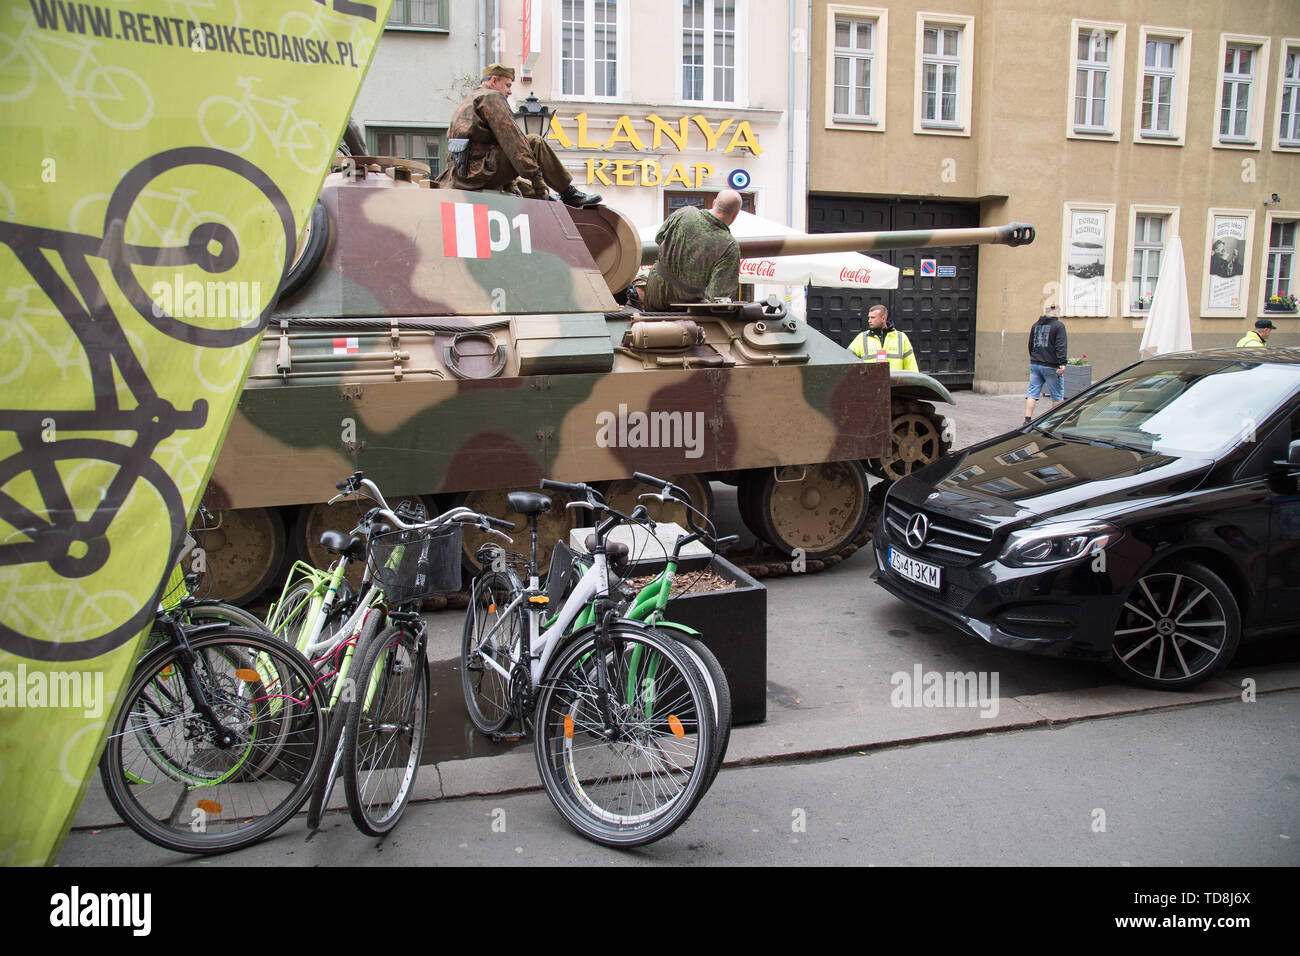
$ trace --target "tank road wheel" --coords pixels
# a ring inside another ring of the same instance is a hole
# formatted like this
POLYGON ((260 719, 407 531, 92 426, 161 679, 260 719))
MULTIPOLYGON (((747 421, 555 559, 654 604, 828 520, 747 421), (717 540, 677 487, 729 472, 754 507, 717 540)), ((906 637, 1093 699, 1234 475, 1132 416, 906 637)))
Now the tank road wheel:
POLYGON ((872 471, 890 481, 899 479, 943 456, 951 449, 951 442, 944 439, 944 419, 930 404, 911 400, 894 404, 894 413, 891 424, 892 435, 890 455, 886 458, 873 460, 869 463, 872 471))
MULTIPOLYGON (((622 479, 609 482, 604 489, 606 502, 613 508, 628 514, 639 504, 644 504, 651 518, 657 523, 672 522, 687 530, 685 507, 677 505, 669 505, 652 500, 638 501, 638 496, 655 490, 631 479, 622 479)), ((697 509, 710 516, 713 512, 713 497, 710 485, 703 475, 687 474, 670 476, 668 480, 684 489, 697 509)))
POLYGON ((860 462, 850 461, 770 468, 757 473, 754 480, 742 483, 741 488, 750 498, 747 506, 764 539, 788 555, 799 547, 807 560, 825 559, 849 547, 861 529, 868 510, 868 478, 860 462))
MULTIPOLYGON (((466 526, 463 533, 464 566, 474 574, 483 568, 474 555, 485 544, 496 543, 523 556, 527 561, 530 545, 527 520, 511 511, 507 505, 507 496, 511 490, 473 491, 458 497, 454 504, 468 507, 483 514, 515 522, 516 530, 508 533, 515 543, 509 544, 500 537, 466 526)), ((554 541, 563 540, 567 546, 570 531, 584 521, 590 523, 590 511, 564 508, 569 499, 562 493, 552 493, 552 506, 549 512, 538 516, 539 540, 539 573, 544 576, 548 568, 554 541)), ((534 487, 520 490, 536 491, 534 487)))
POLYGON ((286 532, 280 513, 271 507, 216 511, 216 527, 207 530, 195 529, 194 535, 203 551, 206 575, 199 591, 232 604, 244 604, 256 598, 272 581, 280 570, 286 548, 286 532))

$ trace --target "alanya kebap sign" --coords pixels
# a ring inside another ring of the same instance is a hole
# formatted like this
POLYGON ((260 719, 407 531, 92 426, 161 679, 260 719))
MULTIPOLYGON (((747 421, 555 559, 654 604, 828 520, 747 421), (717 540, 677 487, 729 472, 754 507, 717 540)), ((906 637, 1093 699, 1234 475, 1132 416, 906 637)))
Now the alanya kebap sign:
MULTIPOLYGON (((763 152, 748 120, 721 119, 716 127, 702 114, 682 117, 674 123, 651 112, 642 122, 649 127, 643 138, 628 115, 619 116, 605 139, 591 139, 588 127, 588 114, 584 112, 567 121, 553 115, 547 139, 562 149, 609 150, 622 146, 637 152, 655 152, 670 148, 685 151, 692 139, 707 152, 716 152, 726 155, 738 150, 747 150, 755 157, 763 152), (569 122, 573 135, 564 126, 569 122)), ((688 163, 676 162, 667 167, 657 159, 615 159, 589 158, 585 160, 587 184, 599 183, 606 186, 668 186, 676 183, 686 187, 699 187, 717 170, 713 164, 703 161, 688 163)))

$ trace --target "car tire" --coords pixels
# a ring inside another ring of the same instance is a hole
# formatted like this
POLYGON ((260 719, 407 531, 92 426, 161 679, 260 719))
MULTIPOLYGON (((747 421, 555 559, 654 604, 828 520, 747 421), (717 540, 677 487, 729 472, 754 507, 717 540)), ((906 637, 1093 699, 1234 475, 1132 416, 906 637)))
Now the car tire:
POLYGON ((1114 672, 1124 680, 1144 687, 1177 691, 1195 686, 1222 671, 1236 654, 1241 635, 1240 613, 1233 593, 1216 573, 1197 563, 1180 560, 1168 562, 1144 573, 1132 586, 1119 613, 1115 627, 1110 664, 1114 672))

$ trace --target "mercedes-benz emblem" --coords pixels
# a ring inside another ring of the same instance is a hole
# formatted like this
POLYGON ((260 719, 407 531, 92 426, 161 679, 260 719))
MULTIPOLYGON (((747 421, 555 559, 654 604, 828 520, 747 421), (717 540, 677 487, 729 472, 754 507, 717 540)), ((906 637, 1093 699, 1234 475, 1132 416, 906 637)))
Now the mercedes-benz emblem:
POLYGON ((906 533, 907 543, 915 550, 920 550, 926 542, 929 532, 929 522, 924 512, 917 512, 909 522, 906 533))

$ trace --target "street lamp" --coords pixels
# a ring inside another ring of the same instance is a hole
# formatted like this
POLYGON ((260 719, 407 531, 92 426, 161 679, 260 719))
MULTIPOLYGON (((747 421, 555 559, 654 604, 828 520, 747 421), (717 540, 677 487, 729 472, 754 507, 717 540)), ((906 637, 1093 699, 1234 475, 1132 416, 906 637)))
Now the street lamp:
POLYGON ((514 114, 514 118, 525 134, 535 133, 540 136, 545 136, 548 131, 554 111, 540 102, 534 94, 530 92, 528 98, 521 104, 514 114))

